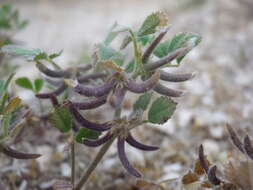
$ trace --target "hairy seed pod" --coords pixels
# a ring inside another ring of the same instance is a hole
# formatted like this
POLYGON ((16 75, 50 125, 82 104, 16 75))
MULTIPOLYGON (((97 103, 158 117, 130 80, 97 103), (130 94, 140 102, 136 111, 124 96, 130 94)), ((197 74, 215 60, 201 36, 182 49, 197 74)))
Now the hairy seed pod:
POLYGON ((160 72, 160 79, 165 81, 172 82, 182 82, 192 79, 195 75, 191 73, 177 74, 172 73, 168 73, 162 70, 160 72))
POLYGON ((202 143, 199 147, 199 153, 198 154, 201 167, 203 168, 206 173, 207 174, 208 174, 209 168, 209 164, 206 159, 204 153, 204 149, 202 143))
POLYGON ((42 99, 47 99, 51 97, 53 94, 53 96, 57 96, 64 92, 67 88, 67 86, 64 81, 57 89, 51 92, 47 93, 42 93, 36 94, 36 97, 42 99))
POLYGON ((122 87, 123 88, 116 88, 114 93, 112 97, 112 100, 111 105, 116 108, 120 107, 124 99, 126 92, 126 88, 122 87))
POLYGON ((75 92, 76 92, 82 95, 90 97, 91 96, 99 97, 102 96, 107 95, 113 88, 115 86, 116 82, 115 80, 110 80, 112 81, 109 81, 104 84, 95 86, 96 87, 86 87, 82 85, 78 84, 74 88, 75 92))
POLYGON ((33 154, 20 152, 13 149, 7 146, 0 145, 1 146, 0 148, 3 153, 8 156, 16 159, 35 159, 41 156, 40 154, 33 154))
POLYGON ((69 71, 61 70, 52 70, 48 68, 43 64, 41 62, 37 62, 37 64, 36 65, 39 70, 46 75, 50 77, 57 78, 68 78, 72 75, 71 74, 69 71))
POLYGON ((244 139, 244 147, 245 151, 249 157, 249 158, 253 160, 253 149, 250 139, 248 135, 246 135, 246 137, 244 139))
POLYGON ((154 70, 166 64, 183 55, 188 51, 189 51, 189 48, 182 48, 178 49, 172 52, 168 55, 164 57, 159 60, 152 63, 145 64, 144 67, 147 70, 154 70))
POLYGON ((82 65, 78 65, 75 67, 79 70, 77 71, 80 71, 84 72, 89 70, 93 67, 92 66, 91 64, 80 64, 82 65))
POLYGON ((77 78, 78 82, 81 83, 89 82, 90 80, 103 79, 107 77, 107 74, 105 73, 90 73, 92 74, 88 74, 80 76, 77 78))
POLYGON ((155 87, 160 78, 160 73, 157 71, 147 80, 139 83, 135 82, 135 80, 131 78, 128 78, 125 74, 124 77, 124 86, 130 91, 136 93, 143 93, 148 91, 155 87))
POLYGON ((213 184, 214 185, 220 185, 222 181, 216 176, 216 172, 217 168, 215 164, 214 166, 211 167, 208 173, 208 178, 209 182, 213 184))
POLYGON ((51 102, 54 107, 57 107, 59 104, 56 96, 55 95, 51 95, 50 98, 51 102))
POLYGON ((149 46, 145 51, 142 57, 142 62, 145 63, 149 58, 155 48, 160 42, 166 34, 170 28, 171 27, 167 27, 165 30, 161 31, 159 35, 153 40, 149 46))
POLYGON ((91 130, 98 131, 100 132, 108 130, 110 127, 111 126, 107 123, 105 123, 101 124, 92 122, 85 119, 73 105, 69 104, 70 112, 71 112, 73 116, 80 125, 91 130))
POLYGON ((140 178, 142 175, 132 166, 127 158, 125 151, 125 139, 124 139, 120 137, 118 137, 117 147, 118 151, 118 155, 121 162, 124 167, 128 172, 130 174, 138 178, 140 178))
POLYGON ((109 133, 106 134, 106 135, 98 139, 93 140, 87 139, 83 140, 83 144, 87 145, 85 146, 93 147, 97 147, 105 143, 113 137, 113 135, 109 133))
POLYGON ((159 83, 157 83, 153 90, 160 94, 171 97, 178 97, 182 96, 183 92, 181 91, 176 90, 172 89, 169 88, 159 83))
POLYGON ((81 110, 93 109, 96 108, 105 104, 107 100, 107 96, 103 96, 101 97, 95 98, 88 101, 82 102, 75 102, 71 101, 71 104, 78 109, 81 110))
POLYGON ((128 137, 126 138, 126 142, 132 146, 138 149, 146 151, 154 151, 159 149, 159 147, 147 145, 143 144, 139 142, 129 133, 128 137))
POLYGON ((234 145, 243 153, 245 153, 244 146, 242 142, 241 141, 232 127, 232 125, 231 127, 228 123, 226 126, 226 127, 229 133, 231 139, 234 145))

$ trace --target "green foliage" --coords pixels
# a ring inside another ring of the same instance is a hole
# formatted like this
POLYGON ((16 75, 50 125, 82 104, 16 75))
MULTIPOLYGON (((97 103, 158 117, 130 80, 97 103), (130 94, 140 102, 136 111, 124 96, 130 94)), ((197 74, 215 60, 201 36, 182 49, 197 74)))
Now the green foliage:
POLYGON ((41 90, 44 84, 44 81, 41 79, 35 79, 34 84, 34 91, 37 93, 41 90))
POLYGON ((34 93, 38 93, 42 88, 44 84, 44 83, 43 79, 38 79, 40 78, 35 79, 33 83, 32 82, 29 78, 25 77, 21 77, 17 79, 16 79, 15 83, 16 81, 16 83, 19 87, 27 89, 33 91, 34 93))
POLYGON ((15 81, 17 85, 23 88, 28 89, 33 91, 34 90, 32 82, 26 77, 21 77, 17 79, 15 80, 17 81, 15 81))
POLYGON ((81 142, 85 139, 97 139, 101 134, 101 132, 99 132, 91 130, 84 128, 80 128, 75 137, 76 142, 81 143, 83 143, 81 142))
POLYGON ((113 61, 113 63, 117 64, 115 65, 121 66, 123 65, 124 57, 122 53, 118 51, 117 51, 110 47, 105 45, 106 44, 101 43, 96 46, 98 49, 98 56, 101 61, 113 61))
POLYGON ((22 20, 20 17, 19 11, 15 9, 15 11, 10 4, 4 4, 0 9, 0 29, 11 30, 18 30, 22 29, 27 26, 28 22, 27 20, 22 20))
POLYGON ((152 14, 147 17, 138 31, 138 36, 143 36, 155 33, 156 32, 156 28, 159 26, 160 22, 160 19, 158 11, 157 13, 152 14))
MULTIPOLYGON (((185 47, 189 47, 189 50, 197 46, 201 41, 201 36, 197 34, 189 33, 181 33, 176 35, 171 39, 159 44, 154 51, 154 55, 160 58, 161 58, 176 50, 177 49, 185 47)), ((178 61, 176 62, 180 63, 185 55, 184 55, 176 60, 178 61)))
POLYGON ((177 103, 175 102, 171 99, 165 96, 160 96, 162 97, 157 98, 152 104, 150 109, 148 113, 148 121, 152 123, 158 124, 162 124, 166 122, 169 118, 170 119, 174 112, 176 108, 177 103))
POLYGON ((58 129, 62 132, 64 133, 70 131, 72 127, 72 116, 68 108, 64 106, 62 106, 54 108, 53 112, 51 113, 49 117, 49 121, 52 125, 54 127, 58 129))
POLYGON ((151 99, 152 95, 152 93, 146 93, 140 96, 139 97, 135 103, 133 107, 134 109, 134 111, 141 110, 145 111, 147 109, 151 99))
POLYGON ((61 50, 60 52, 51 54, 47 54, 47 53, 40 49, 32 49, 20 47, 13 45, 7 45, 2 47, 0 52, 11 55, 16 56, 23 56, 29 61, 35 61, 35 62, 40 60, 44 60, 49 61, 55 58, 60 56, 61 55, 63 51, 61 50))

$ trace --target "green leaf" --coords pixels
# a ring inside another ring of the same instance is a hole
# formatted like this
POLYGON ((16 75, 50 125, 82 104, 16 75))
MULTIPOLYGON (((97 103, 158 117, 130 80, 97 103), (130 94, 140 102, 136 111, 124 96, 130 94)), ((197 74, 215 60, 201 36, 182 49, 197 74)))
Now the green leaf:
POLYGON ((140 110, 140 109, 144 111, 146 110, 150 102, 152 95, 152 93, 146 93, 142 95, 141 95, 135 103, 133 109, 134 107, 134 111, 140 110))
POLYGON ((118 51, 117 51, 110 47, 105 45, 106 44, 101 43, 96 46, 98 49, 98 56, 101 61, 108 61, 108 60, 112 61, 119 66, 122 66, 123 65, 124 57, 122 53, 118 51))
POLYGON ((33 57, 29 57, 33 60, 36 61, 42 60, 46 60, 48 57, 47 53, 43 52, 40 53, 33 57))
POLYGON ((34 90, 33 87, 32 82, 26 77, 21 77, 17 79, 15 80, 17 81, 15 81, 17 85, 23 88, 28 89, 33 91, 34 90))
POLYGON ((44 84, 44 81, 41 79, 36 79, 34 82, 35 92, 38 93, 42 88, 44 84))
POLYGON ((16 73, 11 73, 13 74, 10 74, 6 81, 4 85, 4 90, 6 91, 11 81, 15 74, 16 73))
POLYGON ((12 55, 17 56, 24 56, 27 60, 31 61, 32 60, 38 55, 42 54, 44 52, 40 49, 29 49, 18 47, 14 45, 6 45, 1 48, 1 52, 12 55))
POLYGON ((138 36, 142 36, 155 33, 156 31, 156 27, 159 26, 160 22, 159 14, 158 13, 154 13, 150 15, 146 18, 138 32, 138 36))
POLYGON ((53 114, 52 112, 49 117, 49 121, 54 127, 58 129, 62 132, 64 133, 70 131, 72 127, 72 119, 73 119, 71 114, 68 108, 64 106, 62 106, 54 108, 53 114))
POLYGON ((60 56, 63 52, 63 50, 59 51, 58 53, 56 53, 49 55, 50 60, 51 59, 54 59, 60 56))
POLYGON ((166 122, 169 118, 170 119, 174 112, 176 108, 177 103, 175 102, 171 99, 165 96, 160 96, 162 97, 157 98, 152 104, 148 114, 148 121, 152 123, 158 124, 162 124, 166 122))
POLYGON ((153 35, 147 35, 139 37, 137 39, 140 43, 141 41, 142 46, 144 46, 148 44, 152 41, 154 40, 155 36, 153 35))
POLYGON ((135 66, 135 62, 133 59, 126 67, 125 71, 128 73, 130 73, 134 71, 135 66))
POLYGON ((76 142, 81 143, 83 143, 81 142, 85 139, 97 139, 101 134, 101 132, 99 132, 91 130, 84 128, 83 128, 79 129, 79 130, 75 137, 76 142))
MULTIPOLYGON (((154 55, 160 58, 161 58, 167 55, 173 51, 177 50, 177 49, 185 47, 190 47, 188 48, 192 49, 198 45, 201 41, 201 36, 197 34, 189 33, 182 33, 175 35, 170 41, 168 40, 164 42, 159 44, 154 51, 154 55)), ((177 59, 177 63, 180 63, 186 54, 177 59)))
POLYGON ((5 81, 4 80, 0 80, 0 97, 3 92, 4 90, 5 81))

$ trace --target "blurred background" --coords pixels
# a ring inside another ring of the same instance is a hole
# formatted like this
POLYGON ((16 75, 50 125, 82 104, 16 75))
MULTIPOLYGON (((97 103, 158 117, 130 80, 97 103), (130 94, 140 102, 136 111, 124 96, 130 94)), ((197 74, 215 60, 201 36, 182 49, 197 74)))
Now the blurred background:
MULTIPOLYGON (((145 163, 150 165, 146 176, 150 179, 160 181, 180 177, 192 165, 192 161, 196 156, 198 144, 203 143, 208 154, 212 156, 214 160, 224 160, 226 156, 225 150, 232 148, 227 138, 225 123, 229 123, 235 127, 250 131, 253 125, 253 11, 253 0, 181 0, 175 1, 155 0, 130 0, 126 1, 112 0, 103 1, 97 0, 90 1, 84 0, 23 0, 9 1, 1 0, 0 4, 7 2, 20 10, 22 17, 29 20, 29 25, 15 36, 15 40, 23 42, 27 47, 40 48, 50 52, 64 50, 59 62, 65 66, 84 59, 92 52, 94 45, 104 39, 106 34, 115 21, 121 25, 135 27, 139 26, 148 14, 157 11, 165 11, 168 15, 172 27, 165 38, 169 38, 179 32, 192 32, 200 34, 203 38, 201 44, 191 52, 183 62, 182 66, 174 70, 188 72, 197 72, 196 77, 192 80, 176 86, 186 92, 184 97, 177 99, 179 103, 178 109, 171 120, 163 126, 157 126, 144 134, 142 129, 138 129, 140 138, 160 144, 162 153, 145 153, 129 149, 130 160, 134 161, 144 169, 145 163), (158 131, 156 140, 152 134, 152 130, 158 131), (155 163, 151 160, 160 160, 155 163)), ((102 176, 103 180, 90 185, 90 189, 98 187, 114 175, 120 179, 124 178, 120 174, 123 170, 118 162, 114 160, 116 150, 112 150, 99 169, 104 172, 108 172, 108 168, 114 168, 116 172, 110 171, 110 176, 102 176)), ((24 63, 18 75, 35 76, 37 70, 30 64, 24 63)), ((59 163, 58 173, 64 176, 68 176, 69 164, 64 160, 59 163)), ((88 150, 81 150, 81 160, 89 160, 88 150)), ((52 150, 45 145, 38 148, 38 152, 44 151, 52 154, 52 150)), ((96 182, 101 174, 99 172, 93 177, 96 182)), ((49 171, 50 163, 43 171, 49 171)), ((40 184, 46 183, 43 177, 40 184)), ((50 157, 38 162, 45 162, 50 157)), ((62 147, 58 147, 54 148, 59 151, 62 147)), ((107 182, 108 186, 113 185, 107 182)))

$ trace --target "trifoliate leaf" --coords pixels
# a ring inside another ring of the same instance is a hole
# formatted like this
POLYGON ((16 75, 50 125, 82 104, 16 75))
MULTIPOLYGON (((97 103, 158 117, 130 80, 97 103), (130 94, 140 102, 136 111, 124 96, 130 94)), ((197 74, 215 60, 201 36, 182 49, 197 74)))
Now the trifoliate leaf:
MULTIPOLYGON (((185 47, 188 47, 189 49, 190 50, 197 46, 201 41, 201 36, 197 34, 189 33, 181 33, 176 35, 171 39, 173 40, 168 40, 162 43, 161 43, 155 48, 154 53, 157 57, 161 58, 176 50, 177 49, 185 47)), ((180 63, 183 58, 186 54, 177 59, 177 62, 180 63)))
POLYGON ((148 121, 152 123, 158 124, 162 124, 166 122, 169 118, 170 119, 174 112, 176 108, 177 103, 175 102, 171 99, 165 96, 160 96, 162 97, 157 98, 152 104, 148 114, 148 121))
POLYGON ((58 107, 54 108, 54 111, 50 114, 49 118, 49 122, 55 127, 59 129, 60 131, 64 133, 70 131, 70 130, 72 127, 72 119, 73 119, 71 114, 68 108, 64 106, 60 106, 62 107, 58 107))

